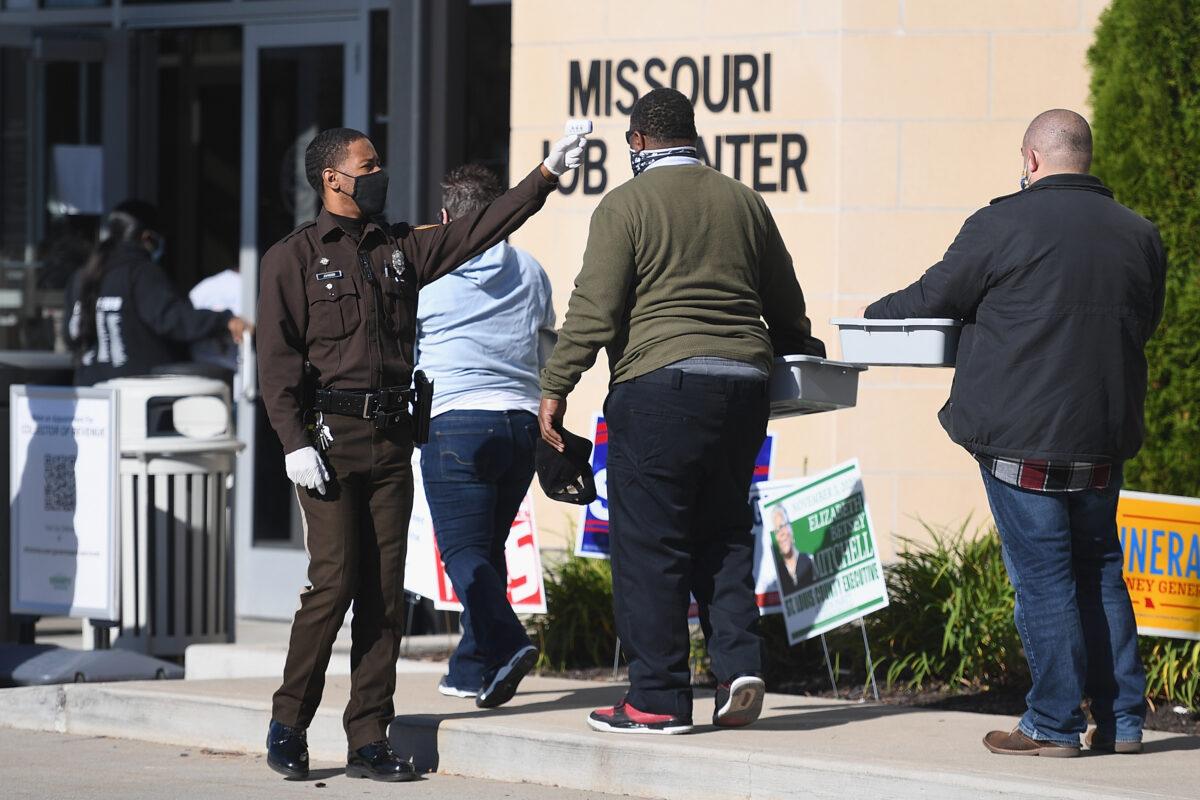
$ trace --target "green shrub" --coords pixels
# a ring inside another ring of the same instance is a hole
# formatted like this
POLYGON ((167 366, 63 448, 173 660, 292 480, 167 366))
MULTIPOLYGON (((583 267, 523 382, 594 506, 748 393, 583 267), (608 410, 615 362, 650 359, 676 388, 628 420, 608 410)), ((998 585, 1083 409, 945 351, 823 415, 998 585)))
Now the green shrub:
MULTIPOLYGON (((956 531, 930 530, 929 544, 903 539, 905 547, 885 570, 891 605, 865 619, 878 678, 889 687, 901 685, 911 689, 948 688, 974 691, 1028 684, 1029 675, 1013 620, 1013 592, 1003 565, 999 540, 994 530, 971 536, 966 522, 956 531)), ((571 556, 545 576, 549 614, 534 618, 531 633, 542 651, 539 668, 558 671, 611 666, 616 639, 612 613, 611 569, 608 561, 571 556)), ((782 615, 770 615, 759 621, 764 644, 764 676, 771 691, 825 691, 830 683, 820 642, 817 638, 790 647, 782 615)), ((1200 702, 1200 642, 1141 636, 1140 647, 1148 678, 1147 694, 1154 700, 1180 703, 1195 709, 1200 702)), ((856 625, 845 625, 825 635, 840 691, 861 691, 868 677, 861 633, 856 625)), ((702 636, 692 636, 691 654, 694 676, 701 679, 710 664, 702 636)))
POLYGON ((884 678, 888 687, 901 683, 913 689, 939 683, 954 687, 976 689, 1028 680, 1028 672, 1013 619, 1014 596, 1004 568, 998 535, 992 529, 980 536, 967 536, 967 523, 956 531, 936 531, 927 527, 932 539, 928 545, 903 538, 904 548, 886 571, 890 605, 869 619, 869 630, 877 661, 885 668, 884 678))
POLYGON ((1149 697, 1182 704, 1194 710, 1200 707, 1200 642, 1159 637, 1141 637, 1139 644, 1142 657, 1147 673, 1147 693, 1149 697))
POLYGON ((1126 466, 1126 485, 1145 491, 1200 496, 1200 333, 1200 164, 1200 19, 1195 0, 1115 0, 1103 14, 1088 56, 1092 69, 1091 91, 1095 174, 1114 190, 1116 199, 1154 222, 1160 230, 1169 261, 1165 310, 1160 327, 1148 346, 1149 388, 1146 404, 1146 440, 1141 452, 1126 466))
POLYGON ((561 565, 546 574, 545 583, 548 613, 534 618, 531 634, 542 651, 538 667, 560 671, 611 664, 616 638, 613 614, 610 563, 605 560, 569 556, 561 565))

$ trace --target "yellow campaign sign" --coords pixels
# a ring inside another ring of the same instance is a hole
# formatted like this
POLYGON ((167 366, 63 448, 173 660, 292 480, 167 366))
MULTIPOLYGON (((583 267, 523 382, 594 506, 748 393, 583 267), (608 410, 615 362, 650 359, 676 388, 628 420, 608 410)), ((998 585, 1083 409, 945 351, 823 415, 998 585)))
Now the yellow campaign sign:
POLYGON ((1122 492, 1118 503, 1117 524, 1124 552, 1124 578, 1131 597, 1140 634, 1192 639, 1200 639, 1200 499, 1135 492, 1122 492))

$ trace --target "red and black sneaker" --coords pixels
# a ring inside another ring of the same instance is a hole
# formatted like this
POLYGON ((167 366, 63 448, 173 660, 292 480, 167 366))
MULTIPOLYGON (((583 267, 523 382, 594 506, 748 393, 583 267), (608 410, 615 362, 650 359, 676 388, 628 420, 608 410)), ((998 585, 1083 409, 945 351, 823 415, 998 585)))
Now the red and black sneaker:
POLYGON ((681 734, 690 732, 693 728, 692 720, 666 714, 658 714, 640 711, 624 701, 613 707, 597 709, 589 715, 588 723, 591 728, 602 732, 647 734, 681 734))
POLYGON ((751 674, 735 676, 729 682, 718 685, 715 700, 715 708, 713 716, 713 724, 719 727, 743 727, 755 722, 760 715, 765 694, 765 684, 761 677, 751 674))

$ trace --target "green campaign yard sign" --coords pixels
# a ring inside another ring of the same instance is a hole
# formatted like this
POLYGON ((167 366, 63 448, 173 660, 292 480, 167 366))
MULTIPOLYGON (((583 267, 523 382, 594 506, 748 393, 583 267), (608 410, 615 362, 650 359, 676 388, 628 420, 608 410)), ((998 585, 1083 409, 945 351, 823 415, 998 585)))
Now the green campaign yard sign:
POLYGON ((795 644, 864 616, 888 605, 885 581, 863 487, 861 471, 856 459, 819 475, 796 480, 791 490, 760 503, 764 527, 771 532, 771 542, 790 644, 795 644))

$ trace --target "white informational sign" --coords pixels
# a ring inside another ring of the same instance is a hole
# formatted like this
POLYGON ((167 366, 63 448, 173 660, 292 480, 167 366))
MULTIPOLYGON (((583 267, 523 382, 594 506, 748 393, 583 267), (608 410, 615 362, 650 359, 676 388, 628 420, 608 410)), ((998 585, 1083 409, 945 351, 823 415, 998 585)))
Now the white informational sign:
POLYGON ((24 386, 10 386, 11 601, 13 613, 83 617, 96 620, 119 621, 118 457, 117 400, 113 389, 24 386))
MULTIPOLYGON (((790 643, 795 644, 885 607, 888 603, 884 574, 876 544, 858 462, 853 460, 813 477, 789 481, 791 490, 760 501, 761 517, 775 563, 790 643)), ((776 484, 782 491, 784 482, 776 484)))
MULTIPOLYGON (((462 606, 445 571, 436 542, 432 520, 421 476, 419 451, 415 451, 413 459, 414 500, 409 532, 405 579, 405 590, 432 599, 437 610, 462 611, 462 606)), ((544 614, 547 610, 540 553, 540 543, 534 518, 532 498, 527 493, 513 522, 506 544, 506 556, 508 576, 508 599, 515 612, 525 614, 544 614)))

